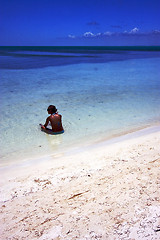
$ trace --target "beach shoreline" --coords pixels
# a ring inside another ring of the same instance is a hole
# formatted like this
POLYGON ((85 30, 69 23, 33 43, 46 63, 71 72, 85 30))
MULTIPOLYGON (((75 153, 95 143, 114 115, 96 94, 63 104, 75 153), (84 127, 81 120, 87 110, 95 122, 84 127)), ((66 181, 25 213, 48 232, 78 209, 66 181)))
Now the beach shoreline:
POLYGON ((45 162, 50 160, 53 161, 62 156, 66 156, 85 151, 86 150, 92 150, 92 148, 94 148, 111 145, 112 144, 124 141, 124 140, 128 140, 152 133, 160 131, 160 127, 159 122, 155 122, 151 124, 146 124, 146 125, 128 130, 115 134, 112 135, 108 137, 104 137, 97 138, 97 141, 82 141, 69 146, 64 147, 61 149, 57 150, 51 154, 48 154, 37 157, 32 156, 32 155, 28 158, 21 158, 21 160, 17 160, 11 161, 7 161, 4 163, 0 165, 0 172, 2 175, 4 171, 5 172, 18 168, 22 168, 28 166, 30 167, 36 165, 45 164, 45 162))
POLYGON ((1 235, 2 239, 37 239, 41 240, 50 239, 107 239, 111 240, 118 239, 159 239, 160 219, 160 213, 159 209, 160 197, 159 189, 160 183, 159 175, 160 153, 159 145, 160 139, 160 125, 154 126, 113 138, 109 140, 81 148, 76 148, 71 151, 61 155, 47 157, 39 164, 37 159, 35 164, 31 161, 27 161, 17 167, 5 168, 1 169, 2 176, 0 181, 1 193, 0 201, 1 207, 1 235))

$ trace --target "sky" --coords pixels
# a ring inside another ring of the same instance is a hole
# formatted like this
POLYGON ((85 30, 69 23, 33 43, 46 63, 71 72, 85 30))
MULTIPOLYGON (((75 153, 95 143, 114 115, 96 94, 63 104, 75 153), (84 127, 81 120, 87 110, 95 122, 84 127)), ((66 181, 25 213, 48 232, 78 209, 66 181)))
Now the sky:
POLYGON ((143 45, 160 45, 160 0, 0 0, 0 46, 67 46, 71 45, 75 46, 92 45, 104 46, 143 45))

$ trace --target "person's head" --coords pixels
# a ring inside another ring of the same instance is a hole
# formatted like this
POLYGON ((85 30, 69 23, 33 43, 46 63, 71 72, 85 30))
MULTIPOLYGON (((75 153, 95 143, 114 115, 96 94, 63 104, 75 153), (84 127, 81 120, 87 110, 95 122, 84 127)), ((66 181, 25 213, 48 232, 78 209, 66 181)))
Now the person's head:
POLYGON ((53 114, 57 112, 57 110, 55 106, 54 105, 50 105, 47 109, 47 110, 49 114, 53 114))

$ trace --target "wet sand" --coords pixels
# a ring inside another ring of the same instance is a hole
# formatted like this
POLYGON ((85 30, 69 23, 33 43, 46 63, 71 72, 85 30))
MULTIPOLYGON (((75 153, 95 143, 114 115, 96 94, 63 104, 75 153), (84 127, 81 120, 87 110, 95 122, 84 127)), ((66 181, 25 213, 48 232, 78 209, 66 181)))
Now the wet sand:
POLYGON ((1 169, 0 192, 0 236, 0 240, 17 239, 19 240, 24 239, 31 240, 35 239, 44 240, 59 239, 65 240, 78 239, 82 240, 99 239, 117 240, 121 239, 125 240, 142 239, 160 239, 160 132, 160 128, 156 127, 130 134, 101 143, 90 146, 83 149, 76 149, 72 152, 47 158, 39 164, 30 162, 17 167, 1 169))

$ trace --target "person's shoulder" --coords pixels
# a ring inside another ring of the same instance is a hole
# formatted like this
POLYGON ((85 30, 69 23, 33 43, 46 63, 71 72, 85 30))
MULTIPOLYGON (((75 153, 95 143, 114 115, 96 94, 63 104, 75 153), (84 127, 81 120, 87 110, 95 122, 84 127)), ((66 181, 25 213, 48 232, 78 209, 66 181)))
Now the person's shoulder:
POLYGON ((55 115, 57 116, 61 116, 61 114, 57 112, 55 115))

